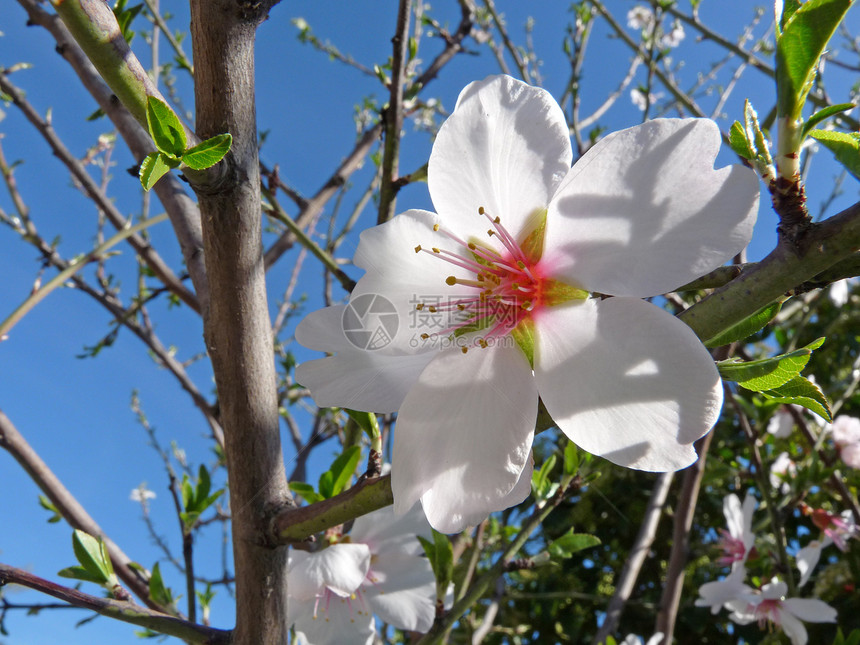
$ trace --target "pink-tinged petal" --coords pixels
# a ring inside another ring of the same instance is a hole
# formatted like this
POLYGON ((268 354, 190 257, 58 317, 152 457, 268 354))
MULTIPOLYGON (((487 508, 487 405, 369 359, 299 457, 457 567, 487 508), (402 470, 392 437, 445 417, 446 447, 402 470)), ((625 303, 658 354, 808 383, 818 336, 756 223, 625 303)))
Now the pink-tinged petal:
POLYGON ((528 361, 518 346, 506 346, 503 337, 497 345, 484 349, 472 348, 465 355, 458 350, 443 351, 431 361, 407 396, 400 410, 394 433, 394 454, 392 462, 392 484, 395 513, 406 513, 420 498, 429 523, 440 532, 455 533, 488 517, 489 513, 506 508, 506 498, 515 487, 528 462, 537 412, 538 396, 528 361))
MULTIPOLYGON (((354 258, 355 264, 366 271, 351 294, 350 304, 356 307, 356 315, 361 316, 369 303, 381 308, 387 301, 396 315, 397 328, 383 349, 388 352, 415 353, 439 348, 422 340, 421 334, 438 334, 451 326, 452 314, 431 311, 430 306, 437 307, 466 296, 474 297, 476 290, 460 286, 449 286, 445 280, 450 276, 466 279, 474 279, 474 272, 446 260, 444 253, 434 253, 433 248, 472 259, 471 250, 432 228, 442 220, 435 214, 426 211, 410 210, 381 225, 363 231, 354 258), (372 300, 380 296, 385 300, 372 300)), ((350 318, 348 327, 359 327, 365 322, 350 318)))
POLYGON ((775 621, 783 631, 789 638, 792 645, 805 645, 808 641, 808 633, 803 623, 790 613, 783 609, 777 609, 777 616, 775 621))
POLYGON ((826 603, 820 600, 811 598, 788 598, 782 602, 784 608, 792 614, 805 622, 820 623, 827 623, 836 622, 837 616, 837 611, 832 607, 826 603))
POLYGON ((572 157, 569 131, 562 109, 549 93, 507 76, 494 76, 472 83, 463 90, 453 113, 441 127, 432 150, 428 167, 428 187, 435 208, 449 227, 485 239, 486 220, 477 215, 479 207, 483 207, 494 217, 500 217, 503 225, 515 236, 520 235, 527 220, 534 212, 546 208, 558 184, 570 168, 572 157))
POLYGON ((289 602, 289 616, 294 618, 296 633, 296 645, 373 645, 375 634, 374 618, 360 598, 339 598, 330 594, 323 598, 300 601, 291 598, 289 602))
POLYGON ((288 592, 291 597, 308 600, 328 590, 341 597, 348 597, 359 587, 364 580, 370 565, 371 554, 369 548, 362 544, 337 544, 320 551, 312 553, 295 550, 291 552, 288 573, 288 592))
POLYGON ((420 504, 416 504, 404 515, 395 515, 393 507, 389 506, 357 518, 350 533, 352 542, 367 544, 373 555, 391 552, 401 552, 417 555, 423 554, 423 548, 416 536, 421 536, 432 540, 432 530, 420 504))
POLYGON ((423 632, 429 631, 435 617, 436 581, 428 558, 401 552, 388 552, 375 557, 367 581, 362 588, 362 595, 374 614, 383 621, 403 630, 423 632))
POLYGON ((319 407, 342 407, 369 412, 384 413, 394 412, 398 410, 408 392, 434 354, 428 353, 409 355, 393 356, 380 351, 364 351, 356 349, 342 349, 337 355, 305 362, 298 366, 295 373, 297 382, 309 389, 314 400, 319 407))
POLYGON ((844 446, 839 450, 840 457, 845 464, 851 468, 860 469, 860 443, 852 443, 844 446))
POLYGON ((689 327, 658 307, 637 299, 611 298, 601 301, 591 300, 545 309, 536 319, 535 375, 542 400, 557 425, 572 441, 585 450, 623 466, 650 471, 669 471, 686 467, 697 458, 692 443, 709 431, 718 418, 722 403, 722 390, 719 375, 709 354, 689 327))
POLYGON ((724 264, 748 244, 758 208, 759 186, 755 171, 739 165, 713 170, 713 165, 720 146, 720 134, 715 122, 705 119, 658 119, 607 136, 595 145, 571 169, 549 207, 544 258, 555 269, 557 278, 591 291, 622 296, 646 297, 666 293, 724 264))
POLYGON ((841 447, 848 444, 856 443, 860 443, 860 419, 845 415, 841 415, 834 420, 831 427, 833 439, 837 446, 841 447))

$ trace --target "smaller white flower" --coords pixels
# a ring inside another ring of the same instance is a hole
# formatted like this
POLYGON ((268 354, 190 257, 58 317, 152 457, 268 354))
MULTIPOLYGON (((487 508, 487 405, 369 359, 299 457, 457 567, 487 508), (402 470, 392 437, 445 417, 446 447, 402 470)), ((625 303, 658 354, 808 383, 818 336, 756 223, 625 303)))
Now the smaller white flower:
POLYGON ((728 576, 720 580, 703 584, 699 590, 700 598, 696 599, 695 606, 710 608, 712 614, 717 614, 724 605, 739 598, 743 595, 753 590, 744 583, 746 571, 742 564, 732 570, 728 576))
POLYGON ((850 295, 849 279, 845 279, 832 283, 828 292, 828 296, 835 307, 842 307, 848 302, 850 295))
POLYGON ((772 465, 770 470, 769 479, 770 483, 774 488, 779 489, 782 494, 786 494, 792 489, 787 480, 795 478, 797 474, 797 470, 796 463, 792 460, 787 452, 782 452, 777 456, 772 465))
POLYGON ((341 541, 317 552, 293 551, 290 555, 288 575, 289 612, 288 621, 294 623, 298 642, 304 645, 370 645, 376 636, 374 614, 383 621, 403 630, 425 632, 429 631, 435 616, 436 585, 431 566, 416 535, 429 537, 432 533, 420 505, 415 505, 408 513, 395 517, 391 507, 384 508, 357 519, 350 534, 341 541))
POLYGON ((619 643, 619 645, 660 645, 664 639, 664 634, 661 632, 657 632, 645 643, 642 637, 634 634, 629 634, 624 640, 619 643))
POLYGON ((644 111, 648 105, 652 105, 658 101, 663 95, 663 93, 648 93, 646 102, 646 95, 640 88, 635 88, 631 90, 630 95, 631 101, 636 108, 644 111))
POLYGON ((809 637, 803 622, 836 622, 837 611, 819 599, 786 598, 787 584, 774 578, 759 591, 753 591, 743 594, 740 598, 730 601, 726 606, 734 611, 730 616, 732 621, 742 625, 758 622, 761 629, 769 622, 778 627, 788 636, 793 645, 806 645, 809 637))
POLYGON ((788 410, 782 408, 771 417, 767 427, 767 432, 777 438, 786 438, 790 436, 794 427, 794 419, 788 410))
POLYGON ((629 28, 637 30, 642 30, 652 25, 655 19, 654 13, 649 8, 642 6, 637 6, 628 11, 627 16, 627 23, 629 28))
POLYGON ((685 37, 685 33, 683 27, 680 22, 675 21, 670 32, 664 33, 660 41, 663 48, 673 48, 679 46, 685 37))
POLYGON ((833 543, 828 536, 821 540, 813 540, 805 547, 799 550, 796 556, 796 562, 797 568, 802 575, 798 584, 798 588, 803 587, 809 580, 814 569, 819 561, 822 550, 833 543))
POLYGON ((743 567, 753 547, 755 539, 751 526, 753 513, 757 506, 757 500, 747 492, 742 506, 736 494, 730 494, 724 498, 723 508, 728 530, 719 529, 721 534, 720 543, 724 555, 719 559, 720 564, 730 565, 734 568, 743 567))
POLYGON ((843 415, 836 418, 831 426, 833 441, 839 451, 840 457, 845 464, 852 468, 860 468, 860 419, 843 415))
POLYGON ((145 504, 148 500, 156 498, 156 493, 146 488, 146 484, 142 483, 136 488, 131 491, 129 498, 131 501, 145 504))

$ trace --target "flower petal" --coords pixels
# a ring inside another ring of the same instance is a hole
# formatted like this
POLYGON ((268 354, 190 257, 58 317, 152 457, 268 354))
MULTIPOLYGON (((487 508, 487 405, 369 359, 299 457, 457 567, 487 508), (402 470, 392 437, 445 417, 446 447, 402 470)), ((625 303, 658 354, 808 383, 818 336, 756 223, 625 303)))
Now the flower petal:
POLYGON ((709 431, 718 418, 722 402, 720 377, 709 354, 689 327, 658 307, 637 299, 611 298, 602 301, 590 300, 546 309, 536 319, 535 375, 542 400, 558 427, 581 448, 623 466, 650 471, 676 470, 688 466, 697 458, 691 443, 709 431))
POLYGON ((342 407, 369 412, 384 413, 394 412, 398 410, 408 392, 434 354, 428 353, 411 355, 393 356, 379 352, 343 349, 334 356, 302 363, 296 369, 296 382, 310 389, 313 399, 319 407, 342 407))
POLYGON ((288 575, 288 592, 291 597, 307 600, 321 594, 327 589, 339 596, 346 597, 352 594, 364 580, 370 565, 371 552, 365 544, 336 544, 321 551, 310 553, 303 551, 293 550, 290 555, 288 575))
MULTIPOLYGON (((366 271, 351 294, 350 302, 355 304, 360 297, 382 296, 397 314, 397 327, 389 342, 383 349, 387 352, 413 353, 438 349, 435 345, 422 341, 421 334, 437 334, 450 327, 452 314, 430 311, 432 307, 463 297, 462 288, 446 285, 446 279, 452 275, 459 278, 474 279, 474 273, 443 259, 443 255, 432 252, 434 248, 471 258, 471 251, 433 228, 442 221, 436 214, 426 211, 410 210, 385 223, 363 231, 354 259, 355 264, 366 271), (418 246, 431 252, 415 251, 418 246), (417 305, 425 305, 419 312, 417 305)), ((474 290, 468 288, 468 296, 474 296, 474 290)))
POLYGON ((371 613, 360 599, 333 597, 328 594, 325 598, 300 601, 291 598, 289 604, 289 619, 295 624, 296 634, 295 645, 373 645, 375 634, 375 623, 371 613))
POLYGON ((373 555, 394 551, 419 555, 423 553, 423 548, 417 539, 418 535, 432 540, 432 530, 420 504, 416 504, 404 515, 395 515, 393 507, 388 506, 355 519, 350 535, 352 542, 367 544, 373 555))
POLYGON ((368 575, 369 582, 362 587, 363 595, 373 613, 385 622, 406 631, 428 632, 435 618, 436 581, 428 558, 406 553, 389 551, 374 558, 371 570, 368 575))
POLYGON ((775 621, 789 638, 792 645, 805 645, 808 641, 808 634, 806 628, 800 620, 784 609, 785 604, 789 601, 783 602, 783 608, 779 609, 775 621))
POLYGON ((558 184, 570 168, 572 157, 569 131, 563 112, 553 97, 543 89, 530 86, 509 76, 492 76, 482 81, 471 83, 461 93, 454 111, 441 127, 432 150, 428 167, 428 186, 434 206, 446 224, 465 234, 483 237, 487 222, 477 215, 479 207, 483 207, 494 217, 498 216, 511 235, 519 237, 528 218, 536 211, 546 208, 558 184))
POLYGON ((755 171, 739 165, 713 170, 713 164, 720 146, 719 128, 708 119, 657 119, 603 138, 574 165, 550 204, 547 225, 545 260, 552 265, 556 277, 590 291, 614 295, 645 297, 666 293, 720 266, 744 248, 750 240, 758 207, 759 187, 755 171))
POLYGON ((795 616, 806 622, 820 623, 829 622, 836 622, 837 612, 834 608, 821 600, 810 598, 789 598, 783 601, 783 606, 795 616))
POLYGON ((508 338, 501 338, 499 344, 485 349, 471 349, 465 355, 457 350, 442 351, 431 361, 407 396, 401 408, 394 434, 392 481, 395 513, 405 513, 420 499, 430 524, 439 531, 452 533, 483 520, 489 513, 507 508, 506 498, 516 486, 528 461, 537 413, 537 393, 529 364, 519 347, 502 344, 508 338))
POLYGON ((296 329, 295 336, 297 342, 306 348, 319 351, 334 352, 346 349, 354 348, 354 344, 349 342, 344 332, 343 323, 343 317, 346 309, 346 305, 337 305, 323 308, 309 313, 299 324, 296 329))

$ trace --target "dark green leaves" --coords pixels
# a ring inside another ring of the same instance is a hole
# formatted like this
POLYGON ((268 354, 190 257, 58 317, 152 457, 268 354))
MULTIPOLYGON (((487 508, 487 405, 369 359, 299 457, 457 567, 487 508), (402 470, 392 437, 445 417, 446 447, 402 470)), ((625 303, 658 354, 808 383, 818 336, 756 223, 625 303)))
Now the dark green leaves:
POLYGON ((832 422, 832 416, 828 400, 818 386, 804 377, 798 376, 779 387, 771 390, 762 391, 761 394, 775 403, 793 404, 801 406, 817 414, 828 422, 832 422))
POLYGON ((168 608, 173 607, 175 600, 171 590, 165 586, 158 562, 156 562, 152 570, 149 582, 149 596, 155 603, 162 607, 168 608))
POLYGON ((183 164, 194 170, 203 170, 216 164, 222 160, 232 145, 232 136, 228 134, 220 134, 187 149, 187 141, 183 125, 171 108, 159 99, 149 95, 147 99, 147 123, 150 134, 157 148, 157 152, 150 153, 141 164, 139 175, 141 183, 146 190, 151 189, 159 179, 170 170, 183 164))
POLYGON ((851 4, 851 0, 808 0, 802 4, 790 1, 785 3, 782 19, 782 32, 777 39, 776 66, 778 97, 778 115, 795 120, 799 119, 808 93, 811 88, 819 61, 828 43, 851 4))
POLYGON ((436 579, 437 599, 444 599, 453 576, 453 549, 449 538, 433 529, 433 542, 421 536, 416 536, 422 545, 430 563, 436 579))
POLYGON ((547 550, 554 559, 567 559, 573 556, 576 552, 599 545, 601 543, 600 539, 595 536, 588 534, 578 534, 571 531, 550 543, 547 550))

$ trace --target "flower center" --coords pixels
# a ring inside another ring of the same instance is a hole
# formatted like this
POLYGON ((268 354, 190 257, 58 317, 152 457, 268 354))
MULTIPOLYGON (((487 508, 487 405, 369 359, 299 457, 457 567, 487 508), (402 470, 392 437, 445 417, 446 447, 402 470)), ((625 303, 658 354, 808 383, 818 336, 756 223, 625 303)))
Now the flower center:
MULTIPOLYGON (((507 335, 530 318, 532 312, 547 304, 559 283, 542 275, 537 266, 543 241, 543 218, 536 230, 526 238, 525 244, 520 244, 502 224, 499 217, 493 217, 481 207, 478 214, 487 219, 490 225, 486 235, 498 243, 498 248, 479 240, 466 241, 436 224, 433 228, 458 244, 457 252, 435 247, 427 249, 419 245, 414 248, 416 253, 424 252, 469 272, 466 277, 448 276, 445 284, 462 288, 463 292, 446 300, 432 303, 421 302, 416 305, 416 310, 446 316, 446 326, 438 334, 451 338, 459 338, 474 332, 482 332, 468 342, 459 345, 465 354, 470 346, 485 348, 494 343, 495 339, 507 335), (536 235, 541 237, 535 242, 536 235)), ((588 296, 584 291, 574 289, 582 297, 588 296)), ((422 339, 428 340, 430 334, 421 334, 422 339)))
POLYGON ((744 560, 746 549, 742 540, 731 536, 728 532, 723 529, 719 529, 720 537, 719 546, 723 551, 723 555, 718 560, 721 565, 729 565, 735 562, 744 560))

